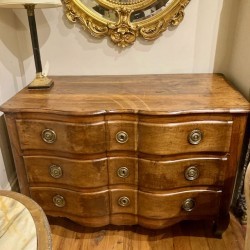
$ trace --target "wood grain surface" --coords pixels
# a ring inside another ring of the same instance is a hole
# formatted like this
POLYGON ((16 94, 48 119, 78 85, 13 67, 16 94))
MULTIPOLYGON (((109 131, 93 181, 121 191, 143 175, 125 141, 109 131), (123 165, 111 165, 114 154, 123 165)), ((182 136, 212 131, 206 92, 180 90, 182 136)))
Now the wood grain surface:
POLYGON ((231 213, 231 218, 229 226, 223 235, 221 239, 214 238, 212 234, 212 224, 206 221, 185 221, 164 229, 156 230, 151 230, 143 228, 139 226, 108 226, 100 228, 93 228, 83 227, 66 219, 58 218, 49 218, 52 232, 53 242, 53 250, 60 250, 76 249, 83 250, 244 250, 245 230, 239 223, 231 213))
POLYGON ((121 112, 125 113, 160 114, 178 114, 208 112, 230 112, 234 113, 241 112, 246 112, 250 110, 250 105, 239 92, 235 91, 225 80, 223 76, 219 74, 180 74, 176 75, 148 75, 126 76, 53 76, 55 83, 54 87, 50 90, 29 90, 26 88, 8 102, 3 105, 0 110, 4 112, 33 112, 54 113, 89 114, 112 113, 117 113, 121 112))

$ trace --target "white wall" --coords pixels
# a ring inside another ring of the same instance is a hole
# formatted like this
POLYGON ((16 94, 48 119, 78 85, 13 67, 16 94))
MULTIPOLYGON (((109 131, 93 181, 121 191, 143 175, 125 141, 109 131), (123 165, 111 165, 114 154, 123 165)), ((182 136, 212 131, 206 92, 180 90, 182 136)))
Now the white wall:
MULTIPOLYGON (((17 41, 16 24, 16 20, 15 16, 11 10, 0 10, 0 74, 0 104, 7 100, 23 87, 21 78, 22 61, 20 61, 19 45, 17 41)), ((0 111, 0 189, 10 189, 10 185, 14 185, 16 178, 12 157, 10 153, 10 148, 6 129, 3 117, 0 111)))
MULTIPOLYGON (((50 65, 50 74, 55 75, 65 75, 126 74, 180 73, 199 72, 212 72, 213 68, 220 13, 223 1, 221 0, 214 1, 206 0, 192 0, 185 12, 186 14, 184 20, 179 27, 173 30, 165 32, 160 38, 153 42, 149 42, 139 39, 134 45, 129 48, 125 49, 116 48, 108 38, 100 39, 96 39, 92 37, 77 24, 73 24, 68 21, 63 13, 62 9, 37 10, 37 18, 38 32, 41 49, 41 54, 43 65, 48 61, 50 65)), ((21 24, 18 28, 18 34, 19 38, 25 39, 26 45, 22 43, 22 58, 24 62, 25 71, 30 75, 33 70, 32 54, 30 48, 28 29, 26 19, 26 13, 19 9, 16 13, 21 24)))
POLYGON ((249 75, 250 59, 250 34, 249 30, 250 16, 250 0, 242 0, 240 1, 228 0, 224 1, 220 23, 219 36, 217 44, 216 58, 215 63, 215 70, 219 72, 223 72, 235 85, 244 95, 250 102, 250 79, 249 75))
MULTIPOLYGON (((95 39, 81 29, 79 25, 70 23, 65 16, 62 8, 42 10, 36 10, 37 26, 43 66, 49 61, 49 75, 88 75, 135 74, 192 73, 222 71, 232 77, 244 93, 249 90, 246 86, 247 66, 243 62, 249 62, 250 52, 246 52, 244 38, 248 37, 246 41, 249 45, 249 33, 246 28, 250 20, 246 13, 249 8, 249 0, 242 1, 226 0, 192 0, 185 12, 185 18, 178 28, 167 31, 154 42, 147 42, 140 39, 132 46, 126 49, 115 48, 108 38, 100 39, 95 39), (234 27, 237 28, 237 39, 227 39, 234 37, 234 27), (230 64, 225 63, 225 58, 235 61, 230 64), (242 54, 246 55, 248 59, 242 61, 242 54), (239 19, 237 19, 237 12, 240 11, 239 19)), ((0 10, 0 74, 1 78, 0 85, 0 104, 6 100, 34 78, 35 71, 26 11, 22 10, 0 10)), ((6 132, 2 125, 0 129, 0 182, 1 188, 7 187, 13 173, 13 167, 9 153, 6 132)))

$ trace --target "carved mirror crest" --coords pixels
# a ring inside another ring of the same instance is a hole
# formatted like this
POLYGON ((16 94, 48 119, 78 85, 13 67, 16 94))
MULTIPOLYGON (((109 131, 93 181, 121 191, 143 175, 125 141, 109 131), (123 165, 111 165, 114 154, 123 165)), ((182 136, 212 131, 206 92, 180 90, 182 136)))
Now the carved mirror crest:
POLYGON ((66 17, 72 22, 78 22, 94 36, 100 38, 108 35, 114 43, 122 47, 126 47, 133 44, 137 37, 140 36, 147 40, 153 40, 159 37, 163 31, 164 31, 170 26, 177 26, 184 19, 184 10, 185 8, 191 0, 63 0, 66 8, 66 17))

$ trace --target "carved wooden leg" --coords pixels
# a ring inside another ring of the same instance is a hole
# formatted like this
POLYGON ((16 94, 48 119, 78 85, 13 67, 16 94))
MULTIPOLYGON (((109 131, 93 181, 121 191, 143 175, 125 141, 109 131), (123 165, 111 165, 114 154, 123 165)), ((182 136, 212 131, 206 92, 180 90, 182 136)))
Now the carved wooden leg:
POLYGON ((228 213, 222 216, 218 217, 217 221, 216 219, 215 221, 213 229, 214 235, 214 236, 218 238, 222 238, 222 234, 227 228, 230 222, 230 218, 229 211, 228 213))

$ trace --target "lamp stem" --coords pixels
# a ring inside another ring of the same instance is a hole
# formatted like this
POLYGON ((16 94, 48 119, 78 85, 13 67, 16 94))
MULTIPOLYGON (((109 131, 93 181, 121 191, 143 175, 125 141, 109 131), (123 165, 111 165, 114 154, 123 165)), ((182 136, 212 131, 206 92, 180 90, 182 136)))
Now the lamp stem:
POLYGON ((36 69, 36 73, 42 73, 42 68, 40 52, 38 38, 36 24, 35 18, 35 14, 34 10, 35 8, 35 4, 25 4, 25 8, 27 9, 27 13, 28 17, 30 31, 32 43, 33 52, 36 69))
POLYGON ((48 89, 52 87, 54 83, 54 81, 48 78, 42 74, 42 68, 38 38, 36 24, 35 17, 35 13, 34 8, 35 10, 35 4, 26 4, 24 5, 27 10, 28 19, 32 43, 33 52, 36 70, 36 78, 28 85, 28 89, 48 89))

